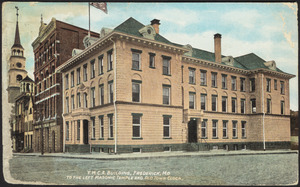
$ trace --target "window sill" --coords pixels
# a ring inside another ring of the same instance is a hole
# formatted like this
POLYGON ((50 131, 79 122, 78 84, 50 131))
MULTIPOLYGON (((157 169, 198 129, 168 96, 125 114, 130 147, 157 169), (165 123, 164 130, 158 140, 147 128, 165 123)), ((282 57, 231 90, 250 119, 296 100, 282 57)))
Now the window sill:
POLYGON ((140 69, 132 69, 130 70, 139 71, 143 71, 140 69))
POLYGON ((206 86, 204 87, 208 86, 206 84, 204 85, 200 84, 200 86, 206 86))
POLYGON ((100 138, 97 140, 104 140, 104 138, 100 138))
POLYGON ((143 140, 143 138, 141 137, 132 137, 132 140, 143 140))
POLYGON ((237 89, 232 89, 232 91, 237 91, 237 89))
POLYGON ((247 92, 245 90, 241 90, 241 92, 247 92))
POLYGON ((238 139, 238 137, 232 137, 232 139, 238 139))
POLYGON ((223 88, 221 89, 228 90, 228 88, 227 88, 223 88))
POLYGON ((111 69, 109 70, 106 71, 109 72, 113 70, 114 69, 111 69))
POLYGON ((247 137, 242 137, 242 139, 247 139, 247 137))
POLYGON ((91 140, 97 140, 95 138, 91 138, 91 140))
POLYGON ((156 69, 155 67, 149 66, 149 68, 156 69))
POLYGON ((212 86, 212 88, 217 88, 217 86, 212 86))
POLYGON ((224 137, 221 139, 230 139, 228 137, 224 137))
POLYGON ((98 74, 99 76, 103 75, 103 71, 102 73, 98 74))
POLYGON ((171 74, 161 74, 167 76, 171 76, 171 74))
POLYGON ((108 138, 108 140, 114 140, 114 138, 108 138))
POLYGON ((163 139, 172 139, 172 137, 163 137, 163 139))
POLYGON ((69 90, 69 88, 66 88, 66 90, 69 90))
POLYGON ((211 139, 220 139, 218 137, 214 137, 211 139))
POLYGON ((202 137, 199 139, 208 139, 208 137, 202 137))

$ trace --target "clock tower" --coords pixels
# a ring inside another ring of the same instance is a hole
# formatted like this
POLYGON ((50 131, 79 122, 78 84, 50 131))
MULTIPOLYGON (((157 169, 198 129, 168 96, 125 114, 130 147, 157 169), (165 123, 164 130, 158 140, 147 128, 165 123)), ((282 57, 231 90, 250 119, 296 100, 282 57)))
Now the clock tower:
POLYGON ((18 7, 15 7, 17 11, 17 18, 16 25, 15 38, 13 46, 11 48, 11 53, 8 64, 9 66, 8 74, 9 78, 9 82, 7 90, 8 92, 8 99, 9 103, 13 103, 15 102, 15 98, 20 94, 20 81, 27 76, 27 72, 25 69, 26 62, 26 58, 24 56, 24 49, 21 44, 19 31, 18 22, 18 15, 19 17, 18 11, 18 7))

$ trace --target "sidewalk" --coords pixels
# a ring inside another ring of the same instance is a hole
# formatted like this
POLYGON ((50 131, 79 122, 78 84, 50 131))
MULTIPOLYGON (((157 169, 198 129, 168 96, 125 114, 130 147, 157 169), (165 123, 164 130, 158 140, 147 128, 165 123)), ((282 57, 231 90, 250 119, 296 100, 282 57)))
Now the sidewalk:
POLYGON ((69 158, 78 159, 84 159, 107 160, 124 160, 145 159, 158 158, 181 157, 200 157, 221 156, 225 156, 246 155, 250 155, 273 154, 298 154, 298 150, 268 150, 264 151, 244 150, 233 151, 217 150, 213 150, 209 151, 189 152, 182 151, 166 152, 141 153, 128 153, 120 154, 96 153, 95 152, 91 153, 46 153, 42 156, 41 153, 13 153, 14 156, 29 156, 50 157, 69 158))

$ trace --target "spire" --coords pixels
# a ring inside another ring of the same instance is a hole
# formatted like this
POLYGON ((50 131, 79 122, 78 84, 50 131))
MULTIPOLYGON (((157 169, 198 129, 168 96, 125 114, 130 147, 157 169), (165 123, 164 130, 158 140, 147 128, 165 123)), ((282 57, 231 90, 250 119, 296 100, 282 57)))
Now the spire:
POLYGON ((18 20, 18 16, 19 16, 18 12, 19 8, 17 6, 15 7, 17 11, 16 15, 17 15, 16 30, 15 35, 15 39, 14 43, 12 47, 18 47, 23 49, 22 45, 21 44, 19 31, 18 20))

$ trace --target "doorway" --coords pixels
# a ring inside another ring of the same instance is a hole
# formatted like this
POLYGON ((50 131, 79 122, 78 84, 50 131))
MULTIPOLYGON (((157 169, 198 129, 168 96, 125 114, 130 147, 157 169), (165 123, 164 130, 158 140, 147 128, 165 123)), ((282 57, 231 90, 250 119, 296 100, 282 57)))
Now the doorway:
POLYGON ((191 143, 196 143, 197 141, 197 120, 195 119, 191 119, 188 123, 188 142, 191 143))
POLYGON ((88 144, 89 143, 88 140, 88 128, 89 128, 88 124, 88 120, 83 120, 83 142, 84 144, 88 144))

